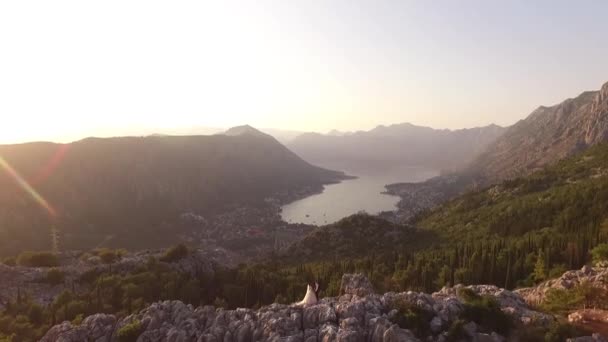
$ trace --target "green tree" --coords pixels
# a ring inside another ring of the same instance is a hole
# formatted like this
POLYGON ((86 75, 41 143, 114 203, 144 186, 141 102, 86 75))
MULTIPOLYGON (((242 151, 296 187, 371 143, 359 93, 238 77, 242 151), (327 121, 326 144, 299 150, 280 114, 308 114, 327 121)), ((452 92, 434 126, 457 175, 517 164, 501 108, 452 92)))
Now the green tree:
POLYGON ((547 267, 545 259, 542 250, 539 250, 537 254, 537 259, 534 268, 534 277, 535 281, 539 282, 545 280, 547 277, 547 267))
POLYGON ((159 260, 165 262, 169 263, 173 263, 178 261, 188 256, 190 252, 188 248, 183 244, 179 244, 177 245, 172 247, 168 249, 165 253, 159 260))
POLYGON ((17 259, 17 264, 21 266, 32 267, 55 267, 59 266, 59 261, 58 257, 54 254, 50 252, 35 252, 27 251, 20 254, 17 259))
POLYGON ((598 245, 594 248, 591 251, 592 259, 594 263, 602 262, 604 261, 608 261, 608 243, 604 243, 598 245))
POLYGON ((119 329, 117 333, 119 342, 136 342, 138 338, 142 332, 142 327, 141 322, 136 320, 131 323, 124 326, 119 329))
POLYGON ((47 282, 52 285, 58 285, 63 283, 65 279, 65 274, 62 270, 55 268, 51 268, 47 273, 46 278, 46 282, 47 282))

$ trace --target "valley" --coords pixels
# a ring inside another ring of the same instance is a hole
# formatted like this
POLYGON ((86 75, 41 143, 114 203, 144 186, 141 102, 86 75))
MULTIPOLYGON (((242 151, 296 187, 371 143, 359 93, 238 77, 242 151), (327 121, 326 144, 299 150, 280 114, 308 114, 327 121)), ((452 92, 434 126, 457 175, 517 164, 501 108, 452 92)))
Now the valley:
MULTIPOLYGON (((156 310, 179 310, 189 303, 194 311, 182 312, 197 321, 220 315, 235 315, 245 309, 258 320, 242 330, 263 340, 306 335, 306 329, 284 327, 276 331, 266 327, 265 314, 313 315, 292 305, 302 295, 303 285, 313 280, 322 284, 326 303, 340 314, 323 325, 309 323, 309 337, 335 339, 339 336, 373 336, 368 326, 412 341, 446 339, 453 334, 472 337, 503 336, 515 338, 521 330, 532 336, 577 336, 605 323, 586 324, 567 317, 592 304, 599 310, 608 310, 604 263, 608 260, 607 208, 608 142, 602 138, 607 85, 601 91, 584 93, 578 100, 533 113, 531 117, 505 130, 494 126, 455 133, 428 131, 431 142, 438 136, 463 136, 467 157, 448 150, 457 159, 429 162, 427 166, 411 167, 396 160, 371 162, 366 158, 356 161, 338 153, 334 160, 309 163, 268 135, 248 126, 239 126, 213 136, 165 136, 88 139, 70 144, 37 143, 0 146, 3 171, 0 181, 0 248, 3 258, 0 267, 0 335, 17 334, 19 341, 91 338, 132 333, 162 341, 176 333, 209 341, 238 332, 222 326, 206 325, 188 331, 177 318, 171 332, 143 319, 156 310), (339 305, 366 305, 354 296, 346 297, 345 287, 385 302, 372 310, 369 322, 362 315, 352 322, 339 305), (550 154, 529 153, 524 164, 505 164, 516 148, 493 154, 528 133, 525 143, 532 141, 550 154), (569 140, 544 141, 572 123, 569 115, 554 115, 568 108, 580 118, 592 116, 595 123, 582 133, 571 128, 569 140), (544 131, 530 139, 526 121, 542 120, 544 131), (403 297, 405 307, 389 306, 390 292, 403 297), (458 315, 446 316, 438 306, 454 303, 458 315), (476 309, 494 317, 494 322, 473 313, 476 309), (486 171, 490 165, 503 165, 500 172, 486 171), (488 139, 477 139, 488 128, 492 133, 488 139), (478 148, 471 148, 471 141, 480 142, 478 148)), ((410 124, 374 130, 394 134, 410 124)))
POLYGON ((0 342, 608 342, 608 43, 608 1, 344 1, 119 1, 0 1, 0 342))

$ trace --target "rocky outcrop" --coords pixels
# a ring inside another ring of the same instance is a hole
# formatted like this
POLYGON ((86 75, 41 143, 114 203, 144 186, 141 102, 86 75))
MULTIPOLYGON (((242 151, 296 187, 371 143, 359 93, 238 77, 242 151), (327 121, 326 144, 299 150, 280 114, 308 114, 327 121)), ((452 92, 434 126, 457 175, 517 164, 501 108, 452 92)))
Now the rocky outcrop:
POLYGON ((608 289, 608 268, 604 267, 598 267, 584 266, 581 270, 576 270, 568 271, 558 278, 547 281, 535 287, 521 289, 514 291, 524 298, 527 303, 535 305, 539 304, 543 302, 548 292, 553 289, 571 289, 583 283, 586 283, 594 287, 608 289))
POLYGON ((69 322, 65 322, 59 325, 54 326, 48 331, 43 340, 50 341, 109 341, 112 337, 116 323, 116 319, 114 315, 97 314, 88 317, 78 326, 74 326, 69 322))
MULTIPOLYGON (((78 293, 87 289, 77 279, 87 272, 101 272, 110 271, 114 274, 128 274, 138 269, 152 258, 157 260, 164 252, 160 250, 155 251, 145 251, 126 254, 118 261, 112 264, 103 264, 99 257, 75 252, 64 253, 60 255, 62 265, 54 268, 64 273, 66 279, 60 284, 51 284, 45 281, 49 268, 44 268, 0 265, 0 310, 10 300, 16 300, 18 293, 26 294, 36 302, 42 305, 49 305, 58 294, 67 289, 78 293)), ((186 257, 174 263, 163 263, 175 271, 188 275, 194 278, 204 275, 210 275, 214 273, 215 257, 212 251, 194 250, 186 257)))
MULTIPOLYGON (((273 304, 257 310, 245 309, 227 310, 208 306, 195 308, 178 301, 168 301, 155 303, 138 313, 119 319, 113 316, 100 314, 87 317, 79 327, 67 322, 53 327, 41 341, 47 342, 58 341, 117 341, 123 327, 136 325, 140 328, 138 341, 300 341, 304 342, 327 341, 391 341, 400 342, 428 340, 446 341, 450 323, 462 318, 464 307, 462 299, 458 297, 458 290, 464 287, 446 288, 432 295, 415 292, 376 294, 367 278, 357 274, 343 275, 341 296, 321 299, 316 305, 306 306, 273 304), (432 319, 428 322, 431 332, 426 336, 415 336, 414 332, 395 324, 395 317, 400 313, 395 309, 404 305, 416 307, 427 312, 432 319)), ((502 309, 524 324, 552 321, 552 317, 531 310, 518 294, 492 286, 469 286, 471 290, 481 295, 488 295, 496 298, 502 309)), ((464 329, 474 339, 480 341, 504 341, 503 337, 472 322, 468 322, 464 329)))
POLYGON ((567 342, 606 342, 606 339, 601 336, 601 335, 596 333, 591 336, 580 337, 568 339, 567 342))
POLYGON ((444 288, 440 291, 433 294, 433 298, 445 301, 456 298, 459 290, 463 288, 472 289, 477 295, 487 295, 495 298, 499 304, 503 312, 508 313, 518 321, 526 325, 532 323, 537 324, 548 325, 554 321, 554 317, 547 314, 532 310, 521 295, 517 293, 491 285, 474 285, 465 287, 461 285, 456 285, 455 287, 449 288, 444 288))
POLYGON ((343 276, 341 286, 340 293, 346 295, 355 295, 361 297, 374 293, 374 290, 372 285, 368 278, 361 274, 347 274, 343 276))

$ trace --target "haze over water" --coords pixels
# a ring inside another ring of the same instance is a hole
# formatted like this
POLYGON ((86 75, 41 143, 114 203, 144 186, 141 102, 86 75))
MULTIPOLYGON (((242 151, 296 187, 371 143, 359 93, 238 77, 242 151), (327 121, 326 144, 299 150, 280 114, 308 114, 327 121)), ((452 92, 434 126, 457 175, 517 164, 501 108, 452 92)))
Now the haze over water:
POLYGON ((347 174, 358 176, 358 179, 346 180, 338 184, 327 185, 322 193, 310 196, 282 207, 282 219, 290 223, 300 223, 316 225, 323 225, 336 222, 343 218, 362 211, 372 214, 377 214, 381 212, 395 210, 400 197, 384 194, 385 185, 400 182, 420 182, 438 175, 437 171, 422 167, 401 167, 387 170, 372 172, 359 170, 359 172, 347 171, 347 174))

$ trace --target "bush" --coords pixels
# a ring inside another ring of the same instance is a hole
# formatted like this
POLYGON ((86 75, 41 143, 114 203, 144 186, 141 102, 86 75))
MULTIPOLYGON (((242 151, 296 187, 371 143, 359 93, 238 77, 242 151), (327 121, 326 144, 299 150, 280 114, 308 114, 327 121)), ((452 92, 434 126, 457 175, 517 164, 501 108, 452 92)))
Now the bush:
POLYGON ((591 251, 592 258, 594 262, 595 263, 603 261, 608 261, 608 244, 605 243, 597 245, 595 248, 594 247, 591 251))
POLYGON ((81 325, 84 319, 84 315, 83 314, 79 314, 71 321, 72 325, 77 326, 81 325))
POLYGON ((549 272, 548 278, 550 279, 557 278, 561 277, 568 269, 565 264, 557 264, 559 265, 555 265, 549 272))
POLYGON ((401 302, 396 305, 397 314, 393 317, 391 317, 391 321, 396 324, 401 328, 411 330, 418 336, 427 336, 430 332, 430 322, 433 318, 433 314, 415 305, 405 302, 401 302))
POLYGON ((226 300, 222 298, 216 297, 216 298, 214 301, 213 306, 215 306, 217 308, 224 308, 224 309, 228 308, 228 304, 226 300))
POLYGON ((467 339, 467 335, 464 329, 464 324, 465 326, 466 322, 462 320, 455 320, 451 325, 447 332, 447 341, 452 342, 460 341, 465 340, 467 339))
POLYGON ((28 317, 29 321, 36 325, 41 325, 43 322, 44 324, 45 316, 44 310, 41 306, 37 304, 31 304, 28 311, 28 317))
POLYGON ((4 259, 3 259, 2 263, 7 266, 11 266, 12 267, 16 266, 16 259, 13 257, 9 257, 4 259))
POLYGON ((111 250, 103 250, 98 254, 101 260, 104 264, 110 264, 114 263, 119 260, 120 256, 115 252, 111 250))
POLYGON ((63 283, 65 279, 65 273, 62 271, 56 268, 52 268, 47 272, 45 282, 46 282, 52 285, 58 285, 63 283))
POLYGON ((165 253, 159 260, 165 262, 169 263, 173 263, 183 259, 189 255, 189 250, 185 245, 181 244, 179 244, 168 249, 165 253))
POLYGON ((480 296, 471 289, 469 288, 463 288, 459 289, 457 294, 460 299, 465 302, 471 302, 476 301, 481 299, 481 296, 480 296))
MULTIPOLYGON (((107 248, 98 248, 90 252, 94 255, 99 257, 103 263, 107 264, 111 264, 116 262, 120 260, 123 256, 127 254, 127 250, 121 249, 114 250, 107 248)), ((86 253, 81 257, 85 259, 89 256, 91 256, 86 253)))
POLYGON ((82 273, 78 278, 78 282, 84 283, 87 284, 92 284, 100 277, 102 273, 103 272, 96 268, 92 268, 82 273))
POLYGON ((21 266, 32 267, 55 267, 59 266, 59 261, 58 257, 54 254, 50 252, 34 252, 28 251, 20 254, 17 259, 17 263, 21 266))
POLYGON ((501 310, 499 303, 492 296, 480 296, 470 289, 461 289, 458 294, 465 303, 463 317, 468 321, 473 321, 479 325, 492 331, 495 331, 503 335, 508 335, 513 325, 513 322, 509 316, 501 310))
POLYGON ((550 327, 549 331, 545 333, 544 340, 547 342, 558 342, 565 341, 570 338, 582 336, 578 329, 571 325, 566 323, 562 323, 556 322, 550 327))
POLYGON ((283 304, 288 304, 289 302, 289 300, 284 295, 280 294, 278 294, 275 298, 274 303, 283 304))
POLYGON ((573 288, 569 289, 550 289, 547 293, 544 301, 542 307, 547 311, 559 314, 563 314, 578 308, 588 307, 605 308, 608 302, 608 295, 605 290, 588 282, 583 282, 573 288))
POLYGON ((141 322, 136 320, 131 323, 124 326, 118 330, 118 342, 136 342, 138 338, 142 332, 142 327, 141 322))

